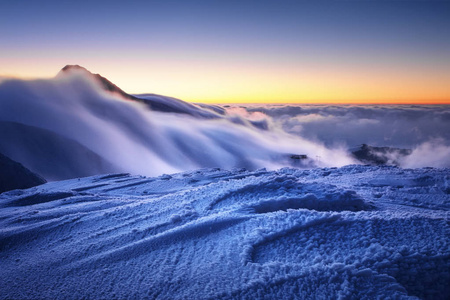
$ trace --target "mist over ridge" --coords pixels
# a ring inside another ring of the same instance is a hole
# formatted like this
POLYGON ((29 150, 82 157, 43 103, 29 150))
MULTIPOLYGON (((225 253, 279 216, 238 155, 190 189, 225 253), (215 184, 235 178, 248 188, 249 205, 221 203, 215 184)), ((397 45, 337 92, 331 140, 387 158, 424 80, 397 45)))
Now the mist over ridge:
POLYGON ((94 74, 79 66, 67 66, 54 79, 25 81, 17 79, 5 79, 0 82, 0 130, 0 152, 23 164, 34 172, 47 174, 47 178, 54 180, 80 176, 74 173, 52 174, 52 165, 59 168, 69 161, 78 161, 88 172, 82 175, 97 174, 106 171, 128 172, 152 176, 207 167, 259 169, 264 168, 273 169, 293 165, 291 154, 303 154, 308 156, 307 167, 338 166, 357 163, 347 149, 356 145, 365 143, 381 146, 404 147, 413 149, 412 154, 405 158, 395 158, 402 166, 411 167, 431 166, 436 167, 449 166, 449 134, 450 112, 448 106, 355 106, 279 105, 217 106, 187 103, 178 99, 153 94, 129 95, 104 77, 94 74), (38 131, 47 145, 32 143, 26 148, 27 141, 32 140, 38 131), (68 144, 76 145, 77 151, 72 151, 68 144))
POLYGON ((268 105, 248 105, 244 106, 234 105, 228 106, 227 110, 253 119, 269 119, 286 132, 312 141, 316 141, 331 149, 339 145, 349 150, 363 144, 379 147, 405 148, 413 151, 406 157, 396 155, 393 150, 391 161, 396 160, 401 167, 450 167, 450 161, 450 105, 444 105, 292 105, 288 105, 266 104, 268 105))

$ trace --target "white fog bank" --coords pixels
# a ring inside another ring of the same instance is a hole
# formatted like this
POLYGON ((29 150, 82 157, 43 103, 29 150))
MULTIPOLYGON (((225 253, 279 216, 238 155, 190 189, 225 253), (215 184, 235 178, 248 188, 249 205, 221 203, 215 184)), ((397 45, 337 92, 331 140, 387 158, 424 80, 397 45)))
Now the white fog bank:
POLYGON ((47 179, 54 180, 88 175, 108 171, 121 171, 151 176, 208 167, 257 169, 264 168, 275 169, 297 163, 290 158, 290 154, 304 154, 311 158, 308 166, 341 166, 355 162, 344 149, 330 149, 318 143, 290 134, 275 126, 259 125, 243 118, 219 115, 210 110, 208 114, 215 114, 214 118, 197 118, 187 114, 151 111, 146 105, 122 98, 118 95, 104 91, 96 80, 80 72, 70 72, 49 80, 36 80, 32 81, 8 80, 0 84, 0 129, 0 152, 21 163, 35 172, 46 175, 47 179), (74 165, 89 172, 69 174, 74 165), (67 164, 71 164, 67 169, 62 168, 67 164))

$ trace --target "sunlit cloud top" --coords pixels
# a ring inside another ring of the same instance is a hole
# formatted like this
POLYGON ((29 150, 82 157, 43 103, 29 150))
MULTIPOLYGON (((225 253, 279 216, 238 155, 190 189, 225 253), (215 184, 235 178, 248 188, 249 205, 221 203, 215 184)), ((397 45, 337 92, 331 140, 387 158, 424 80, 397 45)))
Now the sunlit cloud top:
POLYGON ((129 93, 156 93, 199 102, 244 102, 423 103, 450 103, 450 3, 443 1, 237 1, 132 1, 126 2, 104 1, 17 1, 0 2, 0 75, 29 78, 52 77, 66 64, 79 64, 108 78, 129 93))

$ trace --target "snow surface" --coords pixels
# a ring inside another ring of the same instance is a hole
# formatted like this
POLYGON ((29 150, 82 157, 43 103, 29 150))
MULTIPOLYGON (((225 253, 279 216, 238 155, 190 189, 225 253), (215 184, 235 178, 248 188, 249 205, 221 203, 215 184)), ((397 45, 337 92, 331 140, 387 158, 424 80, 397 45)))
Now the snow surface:
POLYGON ((114 298, 187 299, 399 299, 405 298, 448 299, 450 294, 450 249, 449 245, 450 169, 412 169, 351 165, 346 167, 303 170, 286 168, 276 171, 235 169, 231 171, 216 169, 205 169, 150 178, 125 174, 112 174, 52 182, 26 190, 17 190, 0 194, 0 299, 110 299, 114 298))

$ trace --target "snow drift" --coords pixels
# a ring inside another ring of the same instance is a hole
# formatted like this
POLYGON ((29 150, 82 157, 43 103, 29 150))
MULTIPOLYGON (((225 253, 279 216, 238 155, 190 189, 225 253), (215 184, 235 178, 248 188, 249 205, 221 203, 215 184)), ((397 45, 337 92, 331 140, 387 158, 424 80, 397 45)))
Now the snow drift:
POLYGON ((151 178, 124 174, 112 174, 48 183, 31 189, 6 192, 0 195, 0 299, 279 299, 444 299, 448 299, 450 278, 449 211, 450 176, 449 169, 402 169, 394 167, 373 167, 352 165, 347 167, 304 170, 286 168, 276 171, 259 171, 206 169, 151 178))

